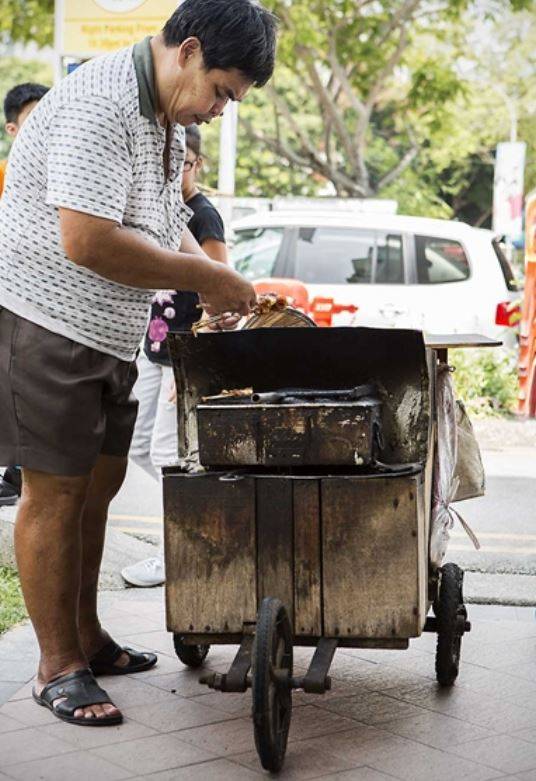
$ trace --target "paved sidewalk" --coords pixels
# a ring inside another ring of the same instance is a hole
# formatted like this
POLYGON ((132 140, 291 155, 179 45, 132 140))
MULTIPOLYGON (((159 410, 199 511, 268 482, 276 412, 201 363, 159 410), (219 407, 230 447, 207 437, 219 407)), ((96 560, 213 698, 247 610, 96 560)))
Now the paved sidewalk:
MULTIPOLYGON (((409 781, 493 780, 536 781, 536 623, 533 609, 474 606, 469 608, 474 630, 464 640, 462 669, 458 683, 450 692, 439 690, 434 682, 434 636, 427 635, 414 642, 409 651, 337 651, 333 667, 334 690, 324 697, 296 694, 284 779, 332 779, 336 781, 386 781, 394 778, 409 781)), ((175 657, 170 636, 164 630, 163 591, 156 589, 101 594, 103 623, 118 640, 160 652, 159 667, 138 676, 103 679, 103 683, 127 718, 121 727, 94 729, 65 725, 31 701, 29 679, 35 670, 36 654, 30 627, 22 626, 0 638, 0 699, 7 700, 0 707, 0 780, 13 779, 52 781, 111 781, 122 779, 162 781, 245 781, 264 777, 255 752, 250 717, 250 694, 233 695, 210 692, 197 683, 198 674, 185 669, 175 657)), ((215 647, 207 660, 212 669, 225 670, 236 649, 215 647)), ((312 652, 296 649, 298 667, 305 665, 312 652)))

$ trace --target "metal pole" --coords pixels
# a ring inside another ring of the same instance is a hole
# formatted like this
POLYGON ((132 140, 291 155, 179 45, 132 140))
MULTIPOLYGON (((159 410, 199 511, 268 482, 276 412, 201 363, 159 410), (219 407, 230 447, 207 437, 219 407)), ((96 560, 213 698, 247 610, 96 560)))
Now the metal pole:
POLYGON ((54 77, 56 85, 64 76, 63 68, 63 27, 65 0, 55 0, 55 14, 54 37, 54 77))

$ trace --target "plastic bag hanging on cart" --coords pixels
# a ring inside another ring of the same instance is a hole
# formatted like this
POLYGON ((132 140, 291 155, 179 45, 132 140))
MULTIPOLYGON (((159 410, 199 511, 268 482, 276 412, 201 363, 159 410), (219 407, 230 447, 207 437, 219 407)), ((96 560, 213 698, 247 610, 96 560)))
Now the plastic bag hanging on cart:
POLYGON ((455 470, 455 474, 459 479, 459 485, 453 501, 460 501, 483 496, 485 492, 485 473, 479 445, 463 401, 456 400, 457 442, 457 458, 455 470))
POLYGON ((450 537, 449 532, 457 518, 476 548, 480 549, 480 545, 474 533, 460 515, 451 505, 457 495, 459 487, 459 477, 455 476, 458 452, 458 438, 455 401, 450 368, 447 364, 441 364, 438 368, 436 387, 437 429, 437 443, 433 484, 433 499, 430 544, 430 559, 433 566, 440 567, 445 556, 450 537))

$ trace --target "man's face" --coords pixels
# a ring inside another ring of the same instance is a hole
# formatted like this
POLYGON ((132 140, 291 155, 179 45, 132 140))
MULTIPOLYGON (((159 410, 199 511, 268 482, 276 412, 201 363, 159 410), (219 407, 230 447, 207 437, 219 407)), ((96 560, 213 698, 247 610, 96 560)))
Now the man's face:
POLYGON ((215 118, 220 116, 229 100, 242 101, 253 84, 244 74, 236 69, 228 70, 213 69, 209 70, 205 69, 200 45, 196 38, 186 40, 177 50, 176 64, 167 75, 165 93, 159 95, 162 109, 169 121, 183 125, 210 123, 215 118))
POLYGON ((22 126, 30 114, 37 105, 38 101, 31 101, 25 105, 22 109, 19 114, 16 122, 9 122, 5 125, 7 134, 13 138, 16 137, 22 126))

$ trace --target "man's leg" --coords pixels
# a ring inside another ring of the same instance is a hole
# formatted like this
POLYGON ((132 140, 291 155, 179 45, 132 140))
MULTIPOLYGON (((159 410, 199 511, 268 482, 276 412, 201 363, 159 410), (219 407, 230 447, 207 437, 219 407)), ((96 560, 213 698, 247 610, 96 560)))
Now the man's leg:
MULTIPOLYGON (((98 581, 104 543, 109 504, 121 488, 127 470, 127 458, 101 455, 93 469, 82 516, 82 569, 79 605, 79 621, 80 635, 84 651, 89 658, 101 649, 110 638, 99 623, 97 605, 98 581)), ((129 656, 125 654, 118 660, 118 664, 128 663, 129 656)))
MULTIPOLYGON (((23 490, 15 527, 15 540, 17 560, 26 606, 36 633, 41 652, 36 689, 38 693, 52 679, 87 667, 87 659, 81 644, 78 623, 78 607, 80 590, 82 549, 81 544, 81 518, 88 490, 89 477, 61 477, 23 469, 23 490)), ((111 704, 88 706, 75 712, 75 718, 85 715, 89 718, 119 714, 118 710, 111 704)))

